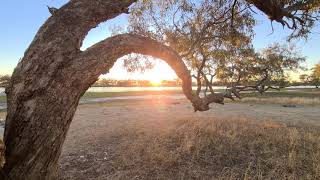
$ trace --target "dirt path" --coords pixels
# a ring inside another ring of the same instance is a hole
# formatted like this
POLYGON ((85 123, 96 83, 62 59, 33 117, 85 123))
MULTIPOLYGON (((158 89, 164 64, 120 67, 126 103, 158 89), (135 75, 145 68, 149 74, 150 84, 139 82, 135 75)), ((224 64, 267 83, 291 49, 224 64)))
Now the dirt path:
POLYGON ((66 140, 64 144, 62 155, 60 160, 60 164, 62 175, 65 179, 113 179, 110 173, 116 171, 117 164, 112 161, 113 145, 117 144, 117 132, 128 126, 142 125, 146 128, 152 130, 166 127, 180 119, 193 119, 214 118, 243 119, 255 119, 269 121, 284 121, 293 123, 298 122, 304 122, 316 125, 320 125, 320 106, 298 106, 294 108, 286 108, 279 105, 258 105, 230 103, 223 106, 219 105, 215 105, 210 111, 199 113, 194 113, 191 105, 185 101, 154 99, 156 100, 134 101, 120 101, 108 103, 80 105, 72 123, 66 140))

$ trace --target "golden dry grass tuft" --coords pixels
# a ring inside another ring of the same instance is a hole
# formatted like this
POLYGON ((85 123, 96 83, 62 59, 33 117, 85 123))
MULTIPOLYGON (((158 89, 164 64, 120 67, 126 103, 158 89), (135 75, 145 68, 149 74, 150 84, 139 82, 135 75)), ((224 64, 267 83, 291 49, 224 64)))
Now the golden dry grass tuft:
POLYGON ((236 120, 214 119, 199 120, 195 119, 188 120, 180 120, 169 125, 161 127, 158 130, 150 129, 142 124, 136 124, 122 128, 122 130, 116 132, 113 137, 118 141, 114 148, 116 153, 112 158, 113 166, 116 167, 111 174, 110 179, 221 179, 320 179, 320 128, 303 125, 289 126, 283 123, 279 123, 270 121, 252 121, 245 119, 236 120))

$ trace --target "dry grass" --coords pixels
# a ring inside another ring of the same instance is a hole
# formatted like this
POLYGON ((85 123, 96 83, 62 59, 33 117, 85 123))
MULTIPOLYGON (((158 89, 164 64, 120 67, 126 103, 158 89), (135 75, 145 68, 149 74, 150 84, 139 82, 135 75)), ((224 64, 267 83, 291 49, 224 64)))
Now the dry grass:
POLYGON ((0 112, 0 119, 5 119, 6 116, 6 112, 0 112))
POLYGON ((193 120, 182 120, 175 122, 168 126, 159 128, 158 130, 150 129, 142 124, 136 124, 124 127, 113 136, 117 143, 113 148, 115 153, 112 158, 112 170, 108 179, 320 179, 320 128, 316 127, 310 127, 301 124, 294 127, 289 127, 285 124, 273 122, 262 122, 246 120, 218 120, 214 119, 200 120, 191 119, 193 120))
POLYGON ((319 105, 320 103, 320 98, 314 98, 296 97, 270 97, 266 98, 252 97, 244 97, 240 102, 250 103, 265 104, 284 104, 303 105, 319 105))
MULTIPOLYGON (((282 122, 243 119, 239 118, 232 119, 213 118, 210 114, 206 116, 184 115, 185 111, 179 110, 183 105, 175 107, 174 111, 165 110, 161 104, 156 104, 156 110, 148 109, 153 103, 147 105, 140 101, 133 104, 123 104, 124 102, 116 102, 115 107, 101 108, 94 113, 88 115, 87 113, 97 109, 97 105, 83 105, 74 125, 74 131, 69 142, 69 147, 62 160, 61 172, 64 179, 144 179, 170 179, 174 180, 185 179, 320 179, 320 124, 311 125, 309 121, 302 123, 287 118, 288 123, 282 122), (144 114, 136 117, 130 109, 129 105, 134 107, 134 113, 144 114), (167 113, 174 112, 174 116, 163 116, 167 113), (129 118, 121 113, 127 113, 134 118, 129 118), (108 114, 105 116, 99 116, 95 113, 108 114), (116 110, 119 114, 111 114, 116 110), (91 133, 85 134, 86 129, 91 133), (75 137, 80 138, 74 141, 75 137)), ((105 104, 97 104, 101 107, 105 104)))

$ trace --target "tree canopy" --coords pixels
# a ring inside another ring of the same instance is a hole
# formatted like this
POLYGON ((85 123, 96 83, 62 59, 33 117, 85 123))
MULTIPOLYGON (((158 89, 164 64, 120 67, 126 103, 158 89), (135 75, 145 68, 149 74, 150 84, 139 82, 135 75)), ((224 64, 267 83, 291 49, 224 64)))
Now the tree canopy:
POLYGON ((226 63, 218 70, 218 78, 227 83, 229 87, 238 89, 239 91, 246 90, 256 90, 261 93, 262 93, 269 89, 278 89, 286 86, 287 80, 286 73, 289 71, 294 71, 302 68, 300 64, 305 61, 305 57, 301 56, 294 46, 289 46, 281 45, 276 43, 264 49, 260 52, 254 52, 253 50, 246 53, 242 53, 240 57, 232 58, 227 57, 226 63))
MULTIPOLYGON (((178 52, 190 69, 193 77, 197 82, 198 88, 196 92, 198 96, 204 85, 205 87, 204 95, 208 90, 213 94, 215 93, 212 88, 213 80, 216 78, 235 87, 240 85, 257 89, 261 92, 269 88, 284 87, 286 83, 286 79, 285 72, 289 70, 295 70, 299 68, 299 64, 304 61, 304 57, 297 53, 293 47, 276 44, 267 48, 262 52, 256 53, 251 42, 254 35, 253 27, 256 23, 254 16, 254 7, 264 12, 271 21, 275 21, 292 30, 292 34, 288 35, 288 39, 302 37, 306 38, 317 19, 318 4, 314 2, 305 2, 300 6, 298 1, 293 2, 285 1, 281 2, 269 0, 267 1, 244 1, 230 0, 226 1, 208 0, 202 0, 197 2, 186 0, 171 0, 153 1, 147 0, 136 3, 133 7, 129 22, 130 22, 130 32, 149 37, 166 44, 178 52), (295 12, 293 7, 300 12, 295 12)), ((230 92, 223 95, 230 98, 230 92)))
POLYGON ((315 85, 317 89, 320 85, 320 63, 318 64, 316 64, 312 69, 312 73, 310 77, 309 78, 309 82, 310 80, 311 84, 315 85))

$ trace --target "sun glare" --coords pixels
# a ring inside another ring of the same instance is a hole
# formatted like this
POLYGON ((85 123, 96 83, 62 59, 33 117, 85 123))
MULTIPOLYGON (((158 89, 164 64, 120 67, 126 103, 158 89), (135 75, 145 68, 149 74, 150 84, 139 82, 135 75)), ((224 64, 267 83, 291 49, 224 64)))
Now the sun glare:
POLYGON ((153 87, 154 86, 160 86, 162 81, 162 80, 158 78, 153 78, 155 79, 151 79, 150 81, 153 87))

